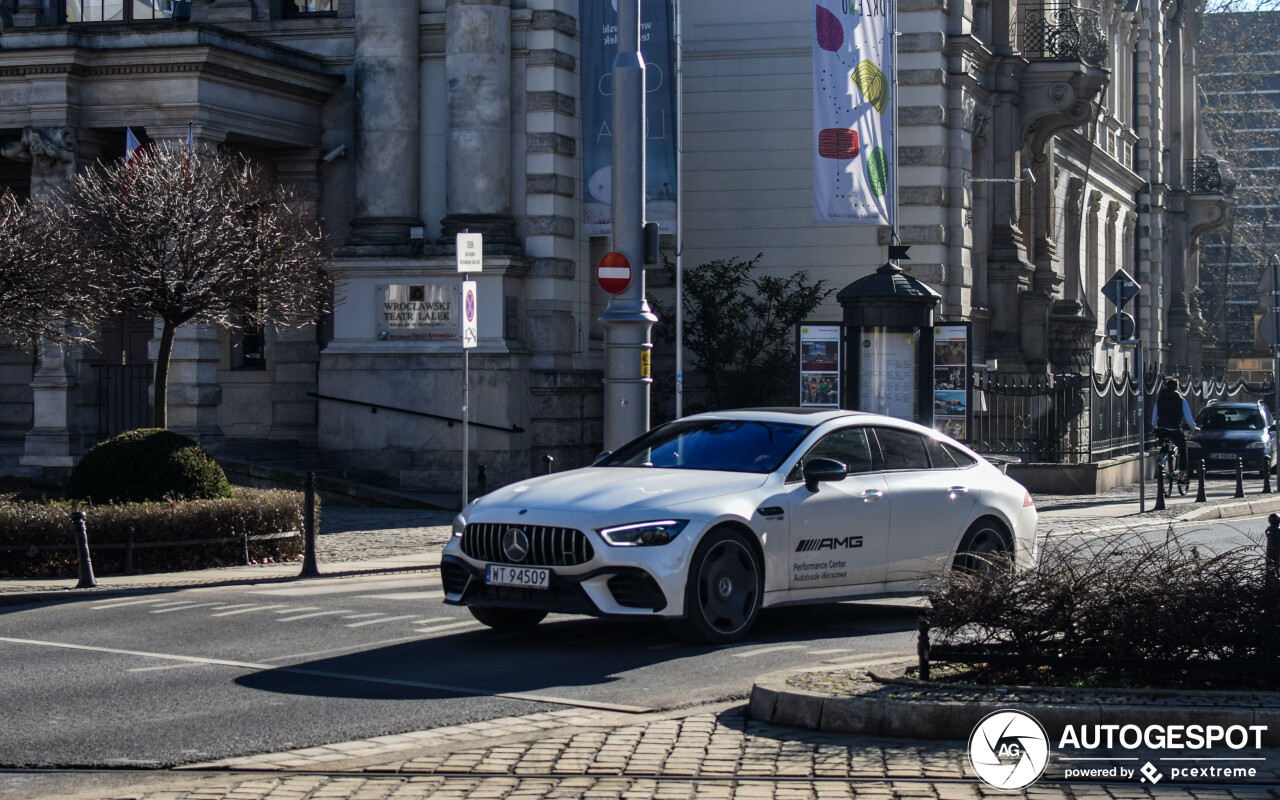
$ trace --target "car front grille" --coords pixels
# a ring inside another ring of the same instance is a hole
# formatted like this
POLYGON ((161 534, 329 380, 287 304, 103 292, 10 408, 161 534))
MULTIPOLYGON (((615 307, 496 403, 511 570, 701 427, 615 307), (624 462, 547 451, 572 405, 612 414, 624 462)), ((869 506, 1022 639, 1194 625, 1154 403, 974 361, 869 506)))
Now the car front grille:
POLYGON ((557 527, 517 525, 502 523, 479 523, 466 525, 461 545, 464 554, 474 559, 495 563, 517 563, 527 566, 549 566, 553 567, 576 566, 590 561, 594 554, 592 546, 584 533, 575 529, 557 527), (504 535, 513 528, 523 531, 528 539, 528 553, 523 559, 517 562, 507 556, 502 544, 504 535))

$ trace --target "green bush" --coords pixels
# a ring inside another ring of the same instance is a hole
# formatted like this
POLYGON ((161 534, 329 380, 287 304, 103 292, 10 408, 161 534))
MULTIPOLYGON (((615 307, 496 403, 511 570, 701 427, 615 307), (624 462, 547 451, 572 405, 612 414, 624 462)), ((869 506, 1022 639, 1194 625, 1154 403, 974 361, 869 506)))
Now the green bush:
POLYGON ((231 486, 220 466, 191 439, 164 429, 137 429, 101 442, 84 455, 72 472, 68 494, 72 498, 100 504, 111 503, 209 499, 231 497, 231 486))
MULTIPOLYGON (((301 536, 255 540, 251 537, 300 530, 304 496, 298 492, 237 488, 232 497, 184 502, 130 503, 84 507, 91 556, 96 572, 106 574, 122 571, 131 530, 135 547, 132 566, 135 572, 155 572, 214 567, 242 563, 243 545, 238 541, 214 544, 201 541, 250 535, 250 558, 256 562, 292 560, 300 556, 303 545, 301 536), (177 543, 160 546, 146 546, 155 543, 177 543)), ((81 505, 68 501, 36 503, 0 497, 0 577, 51 577, 75 575, 78 566, 70 514, 81 505)))

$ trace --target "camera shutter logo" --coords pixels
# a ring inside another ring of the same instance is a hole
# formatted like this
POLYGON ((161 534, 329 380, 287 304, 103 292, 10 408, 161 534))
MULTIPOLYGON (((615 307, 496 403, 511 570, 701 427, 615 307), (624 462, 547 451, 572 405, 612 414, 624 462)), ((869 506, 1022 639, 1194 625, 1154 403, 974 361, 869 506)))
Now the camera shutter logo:
POLYGON ((970 763, 981 780, 997 789, 1016 790, 1031 785, 1043 775, 1048 763, 1050 750, 1048 736, 1042 725, 1031 715, 1015 710, 1000 710, 987 715, 975 726, 969 741, 970 763))

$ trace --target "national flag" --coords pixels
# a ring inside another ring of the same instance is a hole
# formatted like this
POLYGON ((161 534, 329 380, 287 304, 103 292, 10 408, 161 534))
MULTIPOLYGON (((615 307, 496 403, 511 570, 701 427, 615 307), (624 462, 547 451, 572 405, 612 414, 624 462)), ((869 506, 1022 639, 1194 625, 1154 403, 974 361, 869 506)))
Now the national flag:
POLYGON ((125 159, 126 163, 130 162, 134 157, 134 151, 140 148, 141 144, 129 127, 126 127, 126 142, 125 159))
POLYGON ((122 189, 122 197, 124 201, 128 200, 131 185, 135 177, 135 172, 143 157, 140 142, 130 128, 126 125, 126 145, 125 154, 126 172, 122 189))

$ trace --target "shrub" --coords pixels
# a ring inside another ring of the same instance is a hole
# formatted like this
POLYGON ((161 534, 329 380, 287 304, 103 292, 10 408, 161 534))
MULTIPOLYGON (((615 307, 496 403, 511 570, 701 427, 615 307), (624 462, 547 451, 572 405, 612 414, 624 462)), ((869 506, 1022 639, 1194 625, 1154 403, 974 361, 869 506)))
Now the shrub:
POLYGON ((232 496, 231 486, 220 466, 191 439, 164 429, 140 429, 124 433, 102 442, 87 452, 72 472, 68 494, 72 498, 102 504, 106 503, 209 499, 232 496))
MULTIPOLYGON (((300 530, 304 496, 297 492, 243 488, 237 488, 233 497, 185 502, 129 503, 84 508, 94 570, 105 574, 122 570, 130 531, 136 546, 132 565, 137 573, 213 567, 242 562, 243 546, 239 541, 211 544, 201 540, 263 535, 300 530), (146 546, 164 542, 166 546, 146 546)), ((75 574, 77 566, 70 513, 79 506, 69 501, 37 503, 0 498, 0 577, 49 577, 75 574)), ((303 544, 301 536, 250 541, 250 556, 255 561, 290 560, 300 556, 303 544)))
POLYGON ((930 621, 944 646, 980 646, 1034 656, 1160 660, 1247 660, 1267 655, 1276 642, 1274 590, 1267 585, 1260 547, 1236 547, 1216 552, 1186 543, 1171 532, 1166 540, 1153 542, 1138 534, 1103 540, 1048 539, 1036 567, 1020 571, 1001 569, 948 573, 931 597, 930 621))

